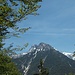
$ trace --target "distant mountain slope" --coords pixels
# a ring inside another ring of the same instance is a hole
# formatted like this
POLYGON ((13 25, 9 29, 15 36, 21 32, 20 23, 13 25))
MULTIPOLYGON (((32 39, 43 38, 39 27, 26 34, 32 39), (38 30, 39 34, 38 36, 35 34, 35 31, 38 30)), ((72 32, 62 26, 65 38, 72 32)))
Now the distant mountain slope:
POLYGON ((63 54, 67 56, 69 58, 75 60, 75 56, 73 56, 73 53, 63 52, 63 54))
POLYGON ((75 61, 69 58, 63 54, 56 50, 51 46, 49 44, 41 43, 39 45, 35 45, 31 47, 28 53, 18 58, 12 60, 16 63, 16 64, 19 69, 23 74, 24 75, 32 75, 37 72, 38 72, 38 68, 37 67, 39 64, 40 59, 43 59, 44 63, 44 66, 48 68, 50 73, 49 75, 64 75, 70 73, 75 73, 75 61))

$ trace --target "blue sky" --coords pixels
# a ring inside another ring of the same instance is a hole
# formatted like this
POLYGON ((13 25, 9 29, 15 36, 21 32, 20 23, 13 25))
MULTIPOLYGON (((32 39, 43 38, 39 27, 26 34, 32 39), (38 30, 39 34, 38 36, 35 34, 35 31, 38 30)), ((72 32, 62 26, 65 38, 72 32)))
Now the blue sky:
POLYGON ((61 52, 73 52, 75 49, 75 45, 74 47, 75 41, 75 0, 43 0, 42 4, 41 2, 40 5, 41 3, 41 7, 37 12, 40 14, 37 16, 30 16, 26 17, 29 19, 25 20, 24 20, 18 23, 18 25, 22 26, 23 27, 30 27, 32 28, 20 37, 22 38, 11 38, 5 41, 9 43, 8 44, 13 42, 15 44, 13 45, 18 45, 22 46, 24 43, 28 42, 29 44, 28 48, 27 48, 21 52, 25 52, 28 51, 31 46, 35 44, 39 44, 40 42, 44 42, 49 44, 56 48, 57 49, 61 52))

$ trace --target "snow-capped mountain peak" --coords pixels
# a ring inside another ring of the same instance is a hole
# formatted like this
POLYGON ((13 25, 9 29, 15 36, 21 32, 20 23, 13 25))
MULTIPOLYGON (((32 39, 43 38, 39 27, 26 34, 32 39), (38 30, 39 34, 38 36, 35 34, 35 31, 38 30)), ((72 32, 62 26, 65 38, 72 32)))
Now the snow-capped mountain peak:
MULTIPOLYGON (((21 57, 22 57, 27 54, 31 55, 32 51, 34 56, 35 54, 34 58, 35 58, 38 52, 43 51, 53 50, 54 52, 59 51, 57 49, 48 44, 41 42, 41 43, 37 45, 33 45, 29 50, 27 53, 24 53, 13 55, 12 58, 16 58, 14 59, 21 57)), ((61 53, 63 54, 69 58, 75 60, 75 56, 73 56, 73 53, 63 52, 61 53)))
POLYGON ((41 42, 43 43, 38 44, 40 45, 35 45, 30 48, 29 52, 34 52, 35 50, 39 51, 43 51, 47 50, 54 49, 53 47, 48 44, 41 42))
POLYGON ((64 55, 68 56, 70 56, 68 55, 73 56, 73 53, 63 52, 64 55))
POLYGON ((48 75, 65 75, 65 73, 68 74, 73 72, 74 74, 75 72, 75 64, 74 57, 71 57, 74 55, 71 53, 63 52, 63 54, 55 49, 55 48, 48 44, 42 43, 41 43, 37 45, 33 45, 30 49, 30 50, 27 54, 23 55, 25 53, 22 54, 23 56, 12 60, 18 65, 16 66, 20 68, 19 69, 22 73, 24 75, 34 75, 32 74, 37 72, 37 66, 39 65, 40 59, 43 59, 44 63, 44 65, 48 67, 49 69, 50 74, 48 75))
POLYGON ((74 58, 73 53, 63 52, 61 52, 69 58, 75 60, 75 56, 74 58))

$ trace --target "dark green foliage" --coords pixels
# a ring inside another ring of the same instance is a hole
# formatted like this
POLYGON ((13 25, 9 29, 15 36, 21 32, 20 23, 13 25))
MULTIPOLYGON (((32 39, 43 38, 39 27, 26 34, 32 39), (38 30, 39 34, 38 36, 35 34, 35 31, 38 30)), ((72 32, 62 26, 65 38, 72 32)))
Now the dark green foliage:
MULTIPOLYGON (((21 34, 19 33, 24 33, 29 29, 32 27, 25 28, 21 28, 17 25, 15 24, 18 22, 24 20, 26 20, 26 17, 29 15, 37 15, 36 11, 37 11, 39 7, 40 9, 40 5, 38 5, 38 2, 41 2, 43 0, 0 0, 0 50, 6 50, 4 49, 3 48, 3 47, 5 43, 4 44, 4 39, 11 38, 9 37, 16 36, 17 37, 21 34)), ((15 48, 18 50, 20 49, 21 50, 24 48, 17 48, 19 49, 15 48)), ((14 52, 14 50, 11 51, 14 52)))
POLYGON ((18 73, 18 71, 15 66, 13 62, 11 62, 11 60, 8 56, 12 55, 10 54, 15 54, 15 51, 21 50, 25 48, 26 46, 27 48, 28 43, 24 45, 25 46, 21 48, 19 45, 18 48, 16 48, 12 49, 13 45, 14 44, 10 44, 10 46, 6 48, 4 48, 5 42, 4 44, 4 40, 13 36, 19 37, 17 36, 21 34, 19 33, 24 33, 32 27, 25 28, 21 28, 17 25, 15 24, 18 22, 24 20, 26 20, 26 17, 29 15, 37 15, 36 11, 37 11, 39 7, 40 9, 40 5, 38 5, 38 1, 39 2, 43 0, 0 0, 0 54, 1 52, 0 57, 0 75, 20 75, 20 73, 18 73))
POLYGON ((49 72, 47 68, 44 68, 44 67, 43 63, 44 65, 42 58, 40 61, 39 67, 38 65, 39 73, 33 75, 49 75, 49 72))
POLYGON ((0 75, 22 75, 20 73, 13 62, 12 63, 11 58, 0 53, 0 75))

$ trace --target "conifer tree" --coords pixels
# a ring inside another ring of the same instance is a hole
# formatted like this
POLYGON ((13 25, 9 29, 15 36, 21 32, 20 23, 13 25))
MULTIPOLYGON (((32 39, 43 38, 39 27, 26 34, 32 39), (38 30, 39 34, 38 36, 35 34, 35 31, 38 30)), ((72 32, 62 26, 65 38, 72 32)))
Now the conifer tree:
MULTIPOLYGON (((9 42, 4 43, 4 40, 8 38, 8 39, 13 36, 19 37, 17 36, 21 33, 25 33, 29 28, 30 30, 30 27, 26 28, 27 27, 21 28, 20 29, 20 25, 19 27, 16 23, 22 21, 22 20, 26 20, 27 16, 30 15, 37 15, 36 11, 37 11, 39 7, 40 9, 40 5, 38 5, 38 1, 39 2, 43 0, 0 0, 0 75, 20 75, 20 73, 18 73, 18 71, 15 66, 13 62, 11 61, 10 57, 8 57, 9 55, 14 54, 15 54, 15 51, 24 49, 22 48, 16 48, 12 49, 13 45, 11 43, 9 47, 5 48, 4 47, 5 44, 9 42)), ((28 44, 25 44, 25 48, 27 45, 28 44)))
POLYGON ((21 75, 21 74, 18 70, 14 64, 11 60, 11 58, 7 56, 2 54, 1 52, 0 55, 0 75, 21 75))
MULTIPOLYGON (((37 15, 36 11, 37 11, 39 7, 40 9, 40 5, 37 3, 43 1, 41 0, 0 0, 0 51, 3 50, 1 51, 5 50, 3 46, 5 45, 4 40, 8 38, 8 39, 13 36, 14 36, 18 37, 19 35, 19 34, 24 33, 29 29, 32 27, 25 27, 21 28, 20 26, 15 23, 17 23, 23 20, 26 20, 28 15, 37 15)), ((24 49, 19 47, 18 49, 16 47, 13 51, 13 49, 8 51, 8 50, 5 52, 11 52, 9 53, 16 51, 14 50, 20 50, 24 49)), ((28 44, 24 45, 27 46, 27 45, 28 44)))
POLYGON ((36 75, 49 75, 49 72, 47 68, 44 68, 44 63, 42 59, 41 58, 40 63, 38 67, 39 73, 33 74, 36 75))

